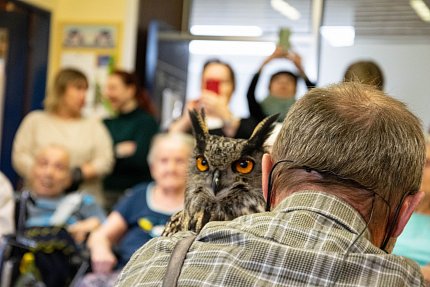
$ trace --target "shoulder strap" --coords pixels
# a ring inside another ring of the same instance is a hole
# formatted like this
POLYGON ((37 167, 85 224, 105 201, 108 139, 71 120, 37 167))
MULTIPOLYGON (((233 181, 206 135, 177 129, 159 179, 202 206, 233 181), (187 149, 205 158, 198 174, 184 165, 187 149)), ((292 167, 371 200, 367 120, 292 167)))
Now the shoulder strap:
POLYGON ((187 253, 190 247, 194 241, 197 235, 191 235, 184 238, 179 241, 175 246, 172 253, 166 270, 166 274, 163 281, 162 287, 173 287, 177 286, 177 282, 187 253))

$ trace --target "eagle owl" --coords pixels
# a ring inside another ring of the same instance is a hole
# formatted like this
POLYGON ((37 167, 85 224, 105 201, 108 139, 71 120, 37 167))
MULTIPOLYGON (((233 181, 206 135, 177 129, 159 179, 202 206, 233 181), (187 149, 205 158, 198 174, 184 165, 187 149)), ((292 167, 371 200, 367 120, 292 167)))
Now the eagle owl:
POLYGON ((211 221, 227 221, 243 215, 265 211, 265 202, 261 187, 261 160, 265 150, 264 143, 271 133, 278 115, 268 117, 259 123, 248 140, 227 138, 209 134, 205 121, 203 112, 189 111, 196 143, 190 162, 186 188, 184 209, 172 216, 164 231, 162 236, 169 236, 179 231, 188 230, 199 232, 205 224, 211 221))

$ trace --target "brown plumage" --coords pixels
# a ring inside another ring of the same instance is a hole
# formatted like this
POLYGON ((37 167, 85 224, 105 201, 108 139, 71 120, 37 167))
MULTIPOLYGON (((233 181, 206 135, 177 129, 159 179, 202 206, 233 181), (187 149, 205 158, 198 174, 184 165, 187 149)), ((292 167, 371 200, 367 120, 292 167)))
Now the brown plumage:
POLYGON ((164 236, 169 236, 179 231, 190 230, 198 233, 208 221, 227 221, 243 215, 264 211, 265 203, 261 188, 261 160, 265 150, 264 143, 272 131, 277 115, 268 117, 258 124, 249 140, 222 137, 209 134, 205 121, 203 112, 190 111, 191 118, 196 144, 190 164, 187 184, 185 194, 185 205, 183 210, 172 216, 163 233, 164 236))

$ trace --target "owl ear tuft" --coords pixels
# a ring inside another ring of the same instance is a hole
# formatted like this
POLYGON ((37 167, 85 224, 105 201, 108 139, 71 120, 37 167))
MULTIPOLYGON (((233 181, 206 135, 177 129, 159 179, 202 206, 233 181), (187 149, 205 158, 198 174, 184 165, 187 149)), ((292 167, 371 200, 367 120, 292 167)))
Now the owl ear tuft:
POLYGON ((196 110, 194 109, 189 111, 189 115, 191 120, 192 125, 195 139, 196 139, 196 146, 200 153, 203 153, 205 149, 206 144, 206 140, 209 134, 207 126, 205 120, 205 113, 203 108, 202 108, 200 113, 196 110))
POLYGON ((262 147, 264 143, 269 137, 273 131, 274 127, 273 123, 277 120, 279 114, 275 114, 267 117, 260 122, 255 128, 244 149, 241 153, 246 154, 256 149, 258 149, 262 147))

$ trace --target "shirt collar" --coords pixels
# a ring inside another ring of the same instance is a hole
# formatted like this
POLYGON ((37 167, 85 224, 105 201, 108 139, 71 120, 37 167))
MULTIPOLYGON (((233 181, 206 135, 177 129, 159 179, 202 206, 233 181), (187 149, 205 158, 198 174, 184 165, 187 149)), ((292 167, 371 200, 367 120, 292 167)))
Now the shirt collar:
POLYGON ((283 200, 272 212, 288 212, 300 210, 305 210, 314 212, 336 221, 347 229, 356 234, 358 234, 365 228, 367 228, 363 236, 370 239, 370 233, 366 226, 367 225, 365 221, 361 216, 359 212, 350 205, 338 197, 324 192, 305 190, 296 192, 295 192, 283 200))

